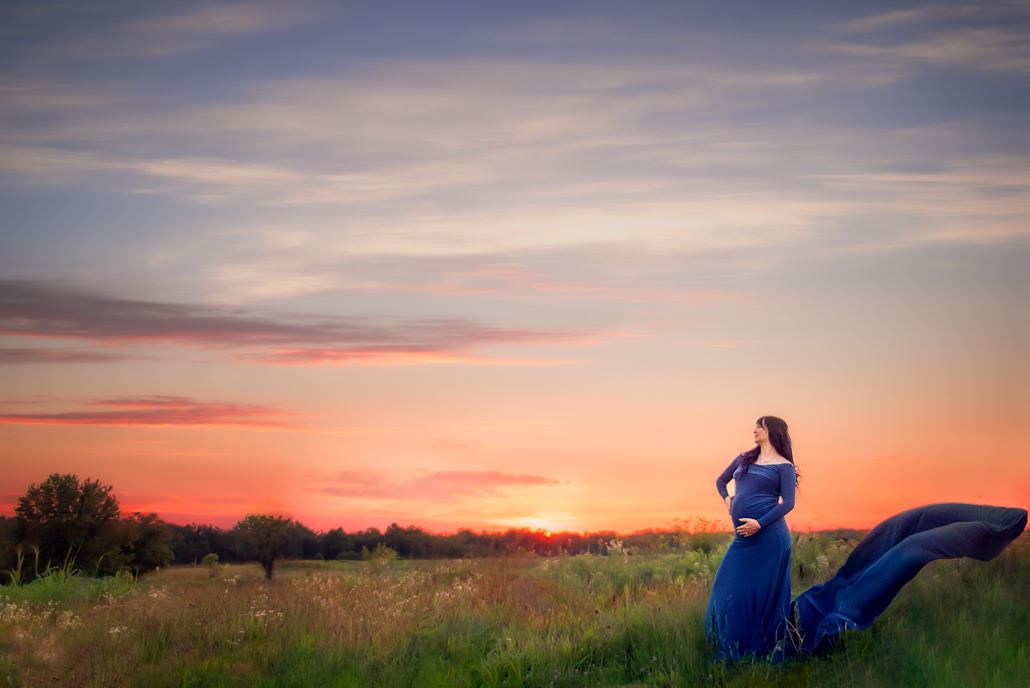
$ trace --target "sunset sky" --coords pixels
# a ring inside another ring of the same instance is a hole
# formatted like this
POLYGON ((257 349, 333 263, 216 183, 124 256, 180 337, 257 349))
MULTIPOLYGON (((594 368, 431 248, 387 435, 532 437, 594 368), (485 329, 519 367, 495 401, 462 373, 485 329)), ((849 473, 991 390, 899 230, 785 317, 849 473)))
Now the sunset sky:
POLYGON ((727 519, 713 480, 736 454, 751 447, 755 418, 775 414, 789 422, 803 486, 788 521, 793 528, 867 527, 900 510, 932 502, 967 501, 1030 509, 1030 4, 1004 1, 976 4, 693 2, 46 2, 24 0, 0 6, 0 514, 11 515, 19 495, 54 472, 111 484, 125 511, 154 511, 171 522, 231 525, 245 513, 285 513, 316 529, 416 524, 437 531, 521 528, 633 531, 693 515, 727 519))

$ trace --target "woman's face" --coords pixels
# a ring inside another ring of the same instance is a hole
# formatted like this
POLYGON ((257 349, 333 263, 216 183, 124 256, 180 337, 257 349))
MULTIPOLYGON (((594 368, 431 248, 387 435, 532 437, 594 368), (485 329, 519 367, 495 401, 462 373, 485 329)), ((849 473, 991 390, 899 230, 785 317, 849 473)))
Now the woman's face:
POLYGON ((754 430, 755 443, 759 444, 763 442, 768 442, 769 437, 767 429, 761 424, 757 424, 754 430))

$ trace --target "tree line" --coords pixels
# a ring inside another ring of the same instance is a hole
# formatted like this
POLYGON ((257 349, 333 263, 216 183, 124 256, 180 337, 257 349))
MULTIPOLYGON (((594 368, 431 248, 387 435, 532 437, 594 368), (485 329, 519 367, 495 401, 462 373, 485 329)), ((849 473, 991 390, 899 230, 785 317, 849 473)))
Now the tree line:
POLYGON ((585 533, 514 529, 503 532, 475 532, 466 528, 450 534, 437 534, 413 525, 403 527, 394 522, 384 532, 375 527, 349 533, 340 527, 319 533, 292 519, 262 514, 248 515, 228 530, 212 525, 178 525, 165 522, 153 513, 122 513, 111 487, 89 479, 80 482, 77 476, 53 474, 40 484, 32 484, 16 506, 14 518, 0 517, 0 582, 30 580, 55 568, 68 568, 94 575, 107 575, 128 571, 138 574, 172 564, 198 564, 207 561, 237 562, 258 561, 271 579, 277 559, 356 560, 386 556, 413 559, 581 554, 620 555, 711 549, 729 537, 722 524, 700 518, 670 521, 668 528, 643 530, 624 536, 614 531, 585 533))
MULTIPOLYGON (((379 549, 387 548, 403 559, 478 558, 519 555, 553 556, 591 553, 607 556, 613 550, 628 554, 691 549, 698 546, 709 549, 721 538, 719 533, 687 533, 686 542, 679 530, 646 530, 623 536, 613 530, 590 533, 565 532, 549 533, 545 531, 526 529, 511 529, 505 532, 479 532, 464 528, 450 534, 436 534, 414 525, 404 527, 394 522, 383 531, 375 527, 353 532, 339 528, 317 533, 298 522, 282 553, 285 558, 324 560, 358 560, 370 558, 379 549)), ((170 526, 173 534, 170 544, 176 563, 199 562, 207 553, 216 553, 221 561, 239 561, 233 542, 234 532, 209 525, 170 526)))

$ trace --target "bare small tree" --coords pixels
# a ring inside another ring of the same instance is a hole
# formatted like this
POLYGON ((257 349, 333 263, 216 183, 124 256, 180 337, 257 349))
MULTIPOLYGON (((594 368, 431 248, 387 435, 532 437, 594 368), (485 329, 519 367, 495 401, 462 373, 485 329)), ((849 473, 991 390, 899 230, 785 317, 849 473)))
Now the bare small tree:
POLYGON ((263 568, 267 579, 272 579, 275 560, 279 558, 292 537, 297 524, 291 519, 280 516, 258 515, 250 515, 243 518, 232 530, 239 552, 245 556, 256 558, 263 568))

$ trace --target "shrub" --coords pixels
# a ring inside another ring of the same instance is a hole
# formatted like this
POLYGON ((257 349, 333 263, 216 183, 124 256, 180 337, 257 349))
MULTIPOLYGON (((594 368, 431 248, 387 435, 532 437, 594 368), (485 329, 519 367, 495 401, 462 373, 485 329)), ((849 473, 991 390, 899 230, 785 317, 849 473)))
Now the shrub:
POLYGON ((396 551, 381 542, 379 542, 373 551, 369 552, 366 546, 362 551, 362 558, 366 560, 382 560, 386 563, 394 561, 398 555, 396 551))

